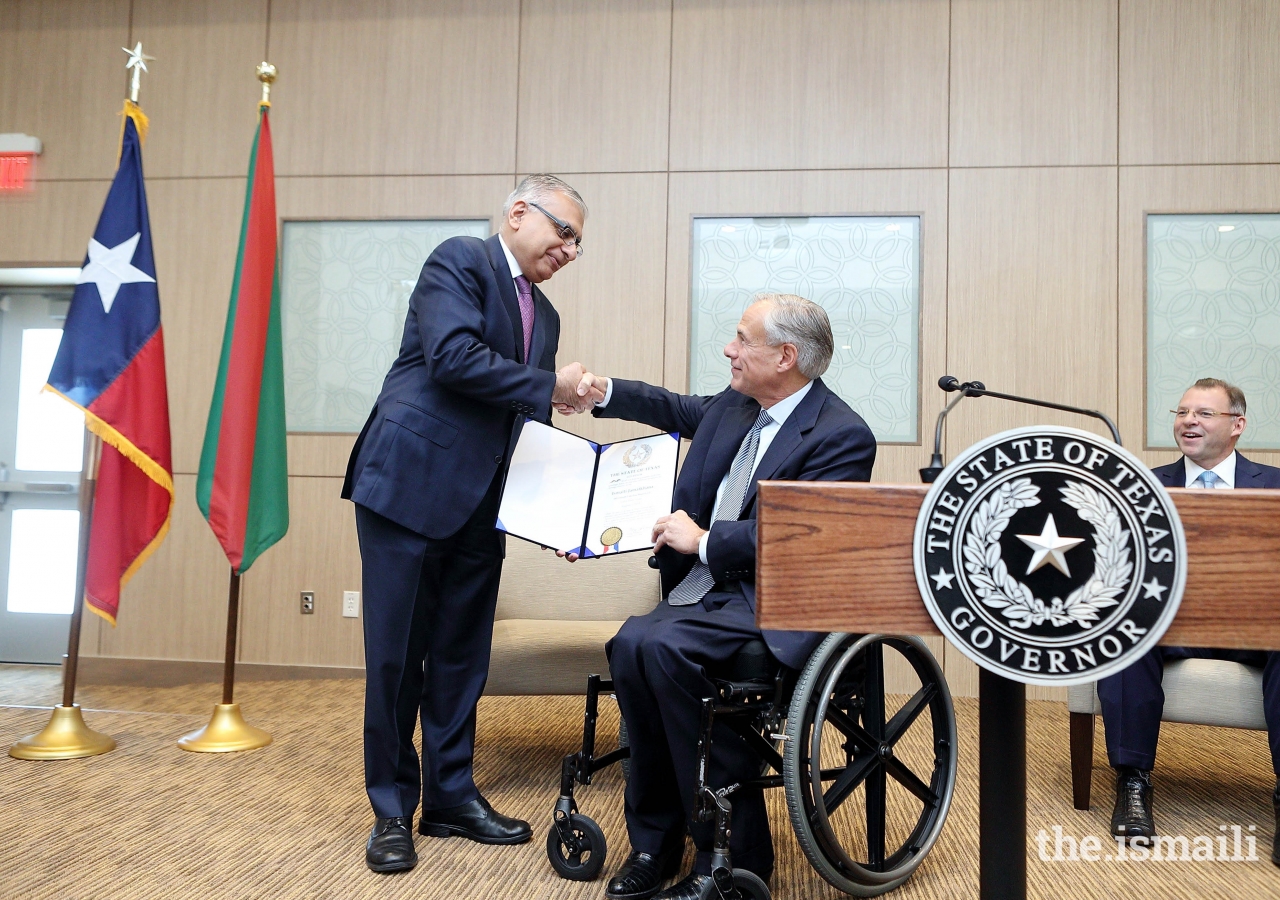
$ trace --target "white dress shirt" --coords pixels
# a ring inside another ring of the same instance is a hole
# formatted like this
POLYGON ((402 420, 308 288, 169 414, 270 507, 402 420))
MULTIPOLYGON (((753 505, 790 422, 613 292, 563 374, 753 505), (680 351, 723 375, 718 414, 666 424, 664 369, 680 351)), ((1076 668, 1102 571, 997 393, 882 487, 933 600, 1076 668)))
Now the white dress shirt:
MULTIPOLYGON (((1226 458, 1211 470, 1217 475, 1219 480, 1213 485, 1214 489, 1234 489, 1235 483, 1237 454, 1234 450, 1226 458)), ((1203 485, 1199 480, 1201 473, 1207 470, 1188 458, 1184 457, 1184 462, 1186 474, 1186 488, 1204 489, 1203 485)))
MULTIPOLYGON (((751 477, 784 423, 811 389, 812 380, 794 393, 776 403, 768 409, 772 422, 761 429, 757 451, 751 472, 751 477)), ((723 493, 728 476, 726 472, 717 489, 716 499, 712 513, 712 528, 717 517, 723 493)), ((701 561, 707 565, 706 548, 710 532, 709 528, 699 541, 698 554, 701 561)), ((599 407, 607 406, 612 396, 612 379, 609 378, 604 398, 595 405, 599 407)))
POLYGON ((500 234, 499 235, 500 244, 506 258, 513 280, 523 275, 522 269, 500 234))

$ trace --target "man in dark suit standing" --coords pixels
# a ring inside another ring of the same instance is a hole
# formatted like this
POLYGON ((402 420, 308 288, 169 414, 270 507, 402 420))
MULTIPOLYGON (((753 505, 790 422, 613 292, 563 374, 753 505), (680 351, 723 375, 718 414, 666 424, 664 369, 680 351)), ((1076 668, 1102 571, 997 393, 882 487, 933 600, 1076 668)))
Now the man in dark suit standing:
MULTIPOLYGON (((593 414, 636 421, 692 439, 675 488, 672 513, 659 519, 653 528, 664 599, 651 614, 630 618, 606 648, 620 708, 628 726, 632 760, 624 810, 633 852, 607 887, 608 898, 639 900, 653 895, 680 863, 686 827, 699 850, 693 873, 658 896, 696 899, 710 882, 712 825, 692 821, 701 699, 714 693, 706 671, 728 662, 746 642, 762 637, 755 624, 756 496, 759 479, 868 481, 877 446, 867 423, 821 382, 834 348, 827 314, 816 303, 790 295, 763 295, 746 310, 725 352, 731 367, 731 386, 713 397, 685 396, 639 382, 592 377, 593 385, 605 394, 593 414)), ((773 852, 763 794, 757 789, 734 794, 731 846, 735 864, 768 879, 773 867, 773 852)), ((717 730, 710 773, 710 784, 717 789, 758 774, 759 761, 735 734, 717 730)), ((799 668, 824 635, 769 631, 762 636, 775 658, 799 668)))
MULTIPOLYGON (((1278 820, 1271 861, 1280 866, 1280 652, 1158 646, 1120 673, 1098 681, 1097 689, 1102 709, 1109 762, 1117 771, 1116 800, 1111 825, 1115 837, 1150 839, 1155 833, 1152 811, 1152 776, 1164 702, 1162 680, 1164 660, 1194 658, 1230 660, 1262 668, 1265 714, 1277 787, 1272 799, 1278 820)), ((1153 470, 1165 487, 1199 489, 1280 488, 1280 469, 1251 462, 1234 449, 1246 426, 1246 401, 1242 390, 1219 379, 1202 378, 1186 391, 1174 413, 1174 438, 1184 458, 1153 470)))
POLYGON ((494 527, 503 477, 517 420, 524 415, 548 421, 553 401, 569 409, 591 404, 576 393, 583 374, 579 363, 554 372, 559 330, 558 314, 536 286, 579 257, 586 207, 578 192, 556 177, 538 174, 524 179, 506 201, 499 233, 485 241, 462 236, 445 241, 428 258, 411 297, 401 348, 350 458, 342 496, 354 502, 363 569, 366 688, 364 744, 366 788, 377 820, 366 846, 366 863, 376 872, 409 870, 418 862, 411 833, 413 813, 422 797, 420 833, 439 837, 455 835, 490 844, 520 844, 532 836, 528 823, 498 814, 477 791, 472 775, 476 704, 486 681, 504 544, 494 527), (424 758, 421 766, 412 738, 420 715, 424 758))

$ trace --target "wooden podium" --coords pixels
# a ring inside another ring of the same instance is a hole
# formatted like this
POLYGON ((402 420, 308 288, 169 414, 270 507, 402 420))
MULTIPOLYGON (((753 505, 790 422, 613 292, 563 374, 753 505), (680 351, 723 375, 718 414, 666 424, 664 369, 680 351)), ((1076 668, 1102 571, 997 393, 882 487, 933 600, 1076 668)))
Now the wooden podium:
MULTIPOLYGON (((757 620, 761 628, 924 635, 940 635, 922 602, 914 574, 913 542, 916 517, 929 486, 817 482, 761 482, 758 503, 757 620)), ((1165 645, 1280 650, 1280 490, 1193 491, 1170 490, 1185 531, 1188 557, 1186 587, 1177 616, 1160 642, 1165 645)), ((1002 835, 1025 833, 1025 687, 982 669, 980 673, 980 824, 981 896, 986 900, 1025 897, 1026 852, 1012 853, 1002 835)))

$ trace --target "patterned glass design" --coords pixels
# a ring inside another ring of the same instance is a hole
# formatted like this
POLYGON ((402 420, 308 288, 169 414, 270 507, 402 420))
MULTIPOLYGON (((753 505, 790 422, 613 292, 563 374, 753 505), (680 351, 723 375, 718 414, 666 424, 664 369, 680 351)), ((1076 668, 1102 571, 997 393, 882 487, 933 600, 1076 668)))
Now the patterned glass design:
POLYGON ((364 423, 400 346, 410 296, 426 258, 443 241, 458 234, 486 238, 491 233, 489 220, 438 220, 434 221, 346 221, 288 222, 284 224, 281 290, 287 428, 294 432, 358 432, 364 423))
POLYGON ((1243 449, 1280 449, 1280 214, 1222 215, 1148 215, 1147 220, 1147 445, 1174 448, 1172 410, 1189 384, 1202 377, 1220 377, 1243 388, 1248 402, 1248 424, 1239 446, 1243 449))
POLYGON ((702 218, 693 220, 690 350, 690 391, 696 394, 716 394, 729 383, 729 369, 722 349, 733 336, 742 313, 754 295, 763 291, 798 294, 822 305, 831 319, 836 349, 824 382, 864 417, 880 442, 913 443, 918 440, 920 221, 918 217, 857 217, 759 218, 702 218))

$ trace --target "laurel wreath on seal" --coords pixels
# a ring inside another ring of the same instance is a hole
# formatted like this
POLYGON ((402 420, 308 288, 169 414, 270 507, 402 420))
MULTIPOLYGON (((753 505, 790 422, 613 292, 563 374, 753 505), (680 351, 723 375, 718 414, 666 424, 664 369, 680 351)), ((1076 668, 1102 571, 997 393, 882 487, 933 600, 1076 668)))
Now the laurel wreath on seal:
POLYGON ((1039 487, 1032 484, 1029 478, 1020 478, 1005 483, 978 507, 971 521, 964 547, 965 567, 975 591, 984 605, 1000 611, 1013 627, 1025 629, 1048 621, 1057 628, 1074 624, 1083 628, 1098 620, 1100 611, 1119 602, 1116 598, 1127 586, 1133 571, 1128 544, 1129 532, 1122 528, 1119 514, 1105 498, 1090 486, 1069 480, 1060 491, 1065 503, 1077 510, 1077 516, 1095 528, 1094 572, 1085 584, 1073 591, 1065 601, 1056 597, 1047 604, 1009 574, 1001 555, 1000 538, 1016 510, 1039 505, 1039 487))

